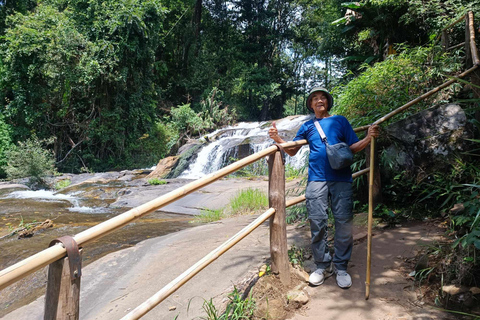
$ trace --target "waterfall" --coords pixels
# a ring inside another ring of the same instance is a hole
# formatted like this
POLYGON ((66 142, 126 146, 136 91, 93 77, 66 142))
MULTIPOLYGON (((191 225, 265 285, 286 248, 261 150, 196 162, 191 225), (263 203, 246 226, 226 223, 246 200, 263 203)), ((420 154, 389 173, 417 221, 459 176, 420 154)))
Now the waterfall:
MULTIPOLYGON (((216 171, 228 164, 234 159, 240 159, 264 149, 275 143, 268 136, 268 130, 271 126, 272 121, 267 122, 241 122, 235 125, 216 130, 203 138, 206 144, 199 152, 195 160, 180 176, 182 178, 193 179, 197 179, 216 171)), ((304 116, 295 116, 289 117, 276 121, 276 126, 281 137, 286 141, 291 141, 302 124, 311 118, 311 114, 304 116)), ((286 160, 286 164, 298 169, 303 166, 306 160, 305 156, 308 151, 308 146, 303 146, 295 156, 291 157, 287 155, 286 160)))

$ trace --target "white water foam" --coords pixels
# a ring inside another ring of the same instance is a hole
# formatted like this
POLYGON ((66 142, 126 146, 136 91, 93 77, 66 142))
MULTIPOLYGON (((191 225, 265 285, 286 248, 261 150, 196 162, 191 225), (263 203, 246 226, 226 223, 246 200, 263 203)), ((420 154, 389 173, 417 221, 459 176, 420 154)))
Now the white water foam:
POLYGON ((9 194, 4 198, 27 199, 32 199, 40 201, 49 201, 53 202, 58 201, 68 201, 74 206, 67 209, 72 212, 87 213, 103 213, 108 212, 108 209, 100 207, 88 207, 79 205, 79 199, 71 195, 66 194, 56 193, 52 191, 46 190, 38 190, 36 191, 29 190, 25 191, 14 191, 9 194))
POLYGON ((68 208, 68 210, 72 212, 85 213, 106 213, 110 211, 106 208, 96 207, 75 206, 76 207, 68 208))
POLYGON ((29 190, 25 191, 14 191, 7 195, 7 198, 28 199, 35 199, 49 201, 59 201, 66 200, 71 201, 75 199, 72 196, 63 194, 57 194, 51 191, 47 190, 40 190, 34 191, 29 190))
MULTIPOLYGON (((192 179, 197 179, 222 168, 228 161, 228 157, 238 158, 238 151, 236 148, 233 157, 231 149, 237 146, 248 144, 250 149, 250 155, 268 147, 274 143, 268 136, 268 122, 242 122, 233 126, 229 126, 215 131, 207 135, 206 141, 213 141, 202 148, 198 154, 196 159, 180 176, 181 178, 192 179)), ((311 115, 289 118, 278 120, 276 126, 281 136, 287 141, 292 140, 296 132, 303 123, 311 118, 311 115)), ((294 157, 287 156, 286 163, 297 169, 302 167, 305 163, 305 155, 309 148, 304 145, 294 157)))

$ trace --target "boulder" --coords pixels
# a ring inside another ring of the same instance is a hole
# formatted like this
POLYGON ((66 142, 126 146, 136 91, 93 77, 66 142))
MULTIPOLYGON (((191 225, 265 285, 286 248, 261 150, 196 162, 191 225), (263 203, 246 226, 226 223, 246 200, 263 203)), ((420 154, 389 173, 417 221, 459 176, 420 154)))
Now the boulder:
POLYGON ((178 156, 171 156, 160 160, 157 165, 154 171, 151 172, 146 178, 146 179, 157 178, 161 179, 168 175, 172 169, 177 164, 178 160, 178 156))
POLYGON ((187 169, 190 164, 191 164, 198 154, 198 153, 202 146, 201 144, 192 144, 187 148, 183 149, 184 151, 179 155, 178 156, 178 160, 175 165, 171 170, 165 177, 166 178, 174 178, 178 177, 181 173, 187 169))
POLYGON ((448 159, 455 159, 450 155, 455 152, 468 150, 470 144, 465 140, 472 137, 470 132, 467 128, 467 121, 465 113, 459 105, 453 104, 448 104, 430 108, 393 124, 386 128, 388 136, 393 142, 386 150, 386 158, 393 167, 394 171, 405 170, 411 173, 439 171, 449 164, 448 159))

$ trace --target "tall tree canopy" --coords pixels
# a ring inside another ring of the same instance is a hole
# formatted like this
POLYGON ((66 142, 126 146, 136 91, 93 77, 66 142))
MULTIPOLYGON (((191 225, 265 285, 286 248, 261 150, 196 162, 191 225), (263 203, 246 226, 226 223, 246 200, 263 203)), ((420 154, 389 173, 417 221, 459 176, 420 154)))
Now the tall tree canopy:
MULTIPOLYGON (((173 107, 187 105, 195 115, 215 118, 212 112, 205 112, 205 101, 214 101, 217 112, 236 111, 241 120, 262 120, 283 117, 287 105, 295 104, 294 113, 302 110, 299 99, 314 83, 332 87, 356 74, 362 64, 383 60, 389 46, 404 43, 411 45, 424 44, 450 20, 469 9, 480 7, 478 1, 454 0, 443 1, 433 0, 365 0, 361 2, 345 2, 334 0, 235 0, 231 1, 209 0, 30 0, 21 1, 2 0, 0 4, 0 89, 2 96, 0 126, 9 136, 3 140, 0 150, 5 150, 11 142, 23 141, 35 133, 40 139, 54 137, 54 152, 60 168, 71 170, 84 166, 98 170, 146 165, 165 155, 173 142, 164 143, 166 138, 186 136, 175 132, 180 127, 168 124, 176 119, 171 113, 173 107)), ((204 119, 204 123, 222 123, 204 119)))

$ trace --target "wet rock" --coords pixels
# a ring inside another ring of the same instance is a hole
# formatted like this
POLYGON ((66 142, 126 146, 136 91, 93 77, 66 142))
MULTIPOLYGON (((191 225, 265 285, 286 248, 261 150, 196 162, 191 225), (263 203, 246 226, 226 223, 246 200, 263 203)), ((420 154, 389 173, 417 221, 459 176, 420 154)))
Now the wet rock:
POLYGON ((157 165, 155 170, 149 174, 146 178, 147 179, 156 178, 160 178, 161 179, 167 176, 170 172, 175 166, 179 160, 179 156, 171 156, 160 160, 157 165))
MULTIPOLYGON (((29 187, 23 184, 9 183, 0 183, 0 189, 19 189, 21 190, 25 189, 29 189, 29 187)), ((11 191, 13 190, 9 190, 11 191)))
POLYGON ((202 145, 198 144, 194 144, 188 149, 180 154, 175 166, 171 169, 170 173, 165 176, 165 178, 175 178, 177 177, 184 171, 188 168, 190 164, 197 156, 199 150, 201 149, 202 145))

